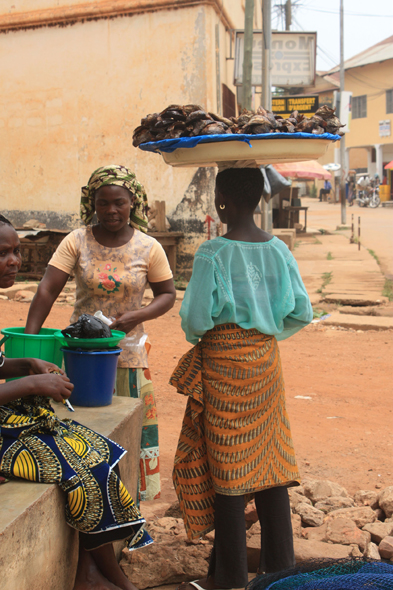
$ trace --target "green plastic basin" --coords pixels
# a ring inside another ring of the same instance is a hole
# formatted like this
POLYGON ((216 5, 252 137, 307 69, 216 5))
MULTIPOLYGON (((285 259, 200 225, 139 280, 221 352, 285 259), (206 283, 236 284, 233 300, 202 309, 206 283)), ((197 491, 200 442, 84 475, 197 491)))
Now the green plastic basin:
POLYGON ((3 335, 2 343, 4 343, 4 353, 7 358, 25 358, 32 357, 51 362, 60 367, 62 366, 63 354, 61 351, 61 344, 54 336, 56 329, 42 328, 38 334, 24 334, 25 327, 2 328, 1 332, 3 335))
POLYGON ((75 338, 66 338, 59 329, 54 335, 62 347, 67 347, 73 349, 95 350, 115 348, 118 344, 126 335, 123 331, 112 330, 112 337, 106 338, 89 339, 75 338))

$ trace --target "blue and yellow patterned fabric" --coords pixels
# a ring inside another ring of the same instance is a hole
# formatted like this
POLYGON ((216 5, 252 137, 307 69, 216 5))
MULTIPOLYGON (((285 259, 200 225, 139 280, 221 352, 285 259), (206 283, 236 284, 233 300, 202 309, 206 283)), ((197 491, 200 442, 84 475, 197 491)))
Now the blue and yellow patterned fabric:
POLYGON ((109 439, 72 420, 60 420, 53 410, 47 397, 33 396, 20 399, 0 407, 0 472, 4 477, 25 479, 30 481, 46 483, 57 483, 66 494, 66 520, 69 525, 84 533, 103 533, 124 527, 125 537, 130 537, 129 548, 133 549, 149 544, 151 540, 143 528, 144 520, 130 495, 113 468, 126 452, 122 447, 109 439))

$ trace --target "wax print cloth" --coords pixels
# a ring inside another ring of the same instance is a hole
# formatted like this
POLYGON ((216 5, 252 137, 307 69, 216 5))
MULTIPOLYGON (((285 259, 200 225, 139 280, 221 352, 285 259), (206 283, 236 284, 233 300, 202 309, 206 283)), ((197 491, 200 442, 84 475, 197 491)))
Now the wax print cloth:
POLYGON ((173 474, 174 487, 178 496, 187 534, 192 538, 196 538, 214 529, 214 499, 216 493, 224 495, 245 495, 269 488, 280 486, 299 485, 299 477, 285 402, 285 392, 279 351, 276 338, 260 333, 257 329, 245 330, 234 324, 225 324, 216 327, 206 333, 200 342, 182 357, 172 375, 170 382, 180 394, 189 396, 175 458, 173 474))
POLYGON ((46 483, 57 483, 66 494, 65 516, 68 524, 83 533, 93 535, 124 528, 124 538, 130 537, 129 546, 135 548, 148 544, 151 540, 143 528, 144 520, 128 491, 113 469, 126 452, 121 446, 107 438, 72 420, 60 420, 54 412, 47 397, 31 396, 0 406, 0 472, 3 476, 11 478, 20 478, 35 482, 46 483))

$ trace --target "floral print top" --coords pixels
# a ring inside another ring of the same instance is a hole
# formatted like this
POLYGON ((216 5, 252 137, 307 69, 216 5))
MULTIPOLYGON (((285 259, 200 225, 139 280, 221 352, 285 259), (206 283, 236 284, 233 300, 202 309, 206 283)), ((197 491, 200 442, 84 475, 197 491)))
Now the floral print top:
MULTIPOLYGON (((155 239, 136 229, 130 241, 121 247, 111 248, 103 246, 97 242, 90 226, 73 231, 60 243, 49 264, 69 274, 74 274, 76 283, 76 302, 70 322, 75 322, 82 313, 93 314, 100 309, 106 317, 114 317, 127 311, 133 311, 141 308, 143 295, 148 282, 160 282, 173 277, 163 248, 155 239)), ((118 366, 125 368, 146 368, 148 365, 145 345, 135 347, 135 342, 144 336, 144 324, 140 324, 126 336, 134 337, 133 341, 123 340, 119 345, 124 349, 120 356, 118 366), (132 342, 131 346, 126 344, 132 342)))

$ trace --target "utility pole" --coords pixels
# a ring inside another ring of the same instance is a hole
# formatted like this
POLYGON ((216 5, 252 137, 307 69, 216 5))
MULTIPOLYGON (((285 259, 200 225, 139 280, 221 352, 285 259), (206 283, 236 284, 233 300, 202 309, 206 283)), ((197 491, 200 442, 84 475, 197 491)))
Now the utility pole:
MULTIPOLYGON (((266 109, 271 110, 272 106, 271 93, 271 0, 262 0, 262 80, 261 105, 266 109)), ((263 231, 271 232, 272 228, 272 205, 271 200, 268 204, 262 197, 261 204, 262 218, 261 223, 263 231)))
POLYGON ((245 15, 244 38, 243 76, 243 91, 242 104, 243 108, 250 110, 252 101, 252 60, 253 38, 253 29, 254 7, 254 0, 245 0, 245 15))
POLYGON ((290 26, 292 23, 292 11, 291 0, 287 0, 285 6, 285 29, 286 31, 290 31, 290 26))
MULTIPOLYGON (((341 166, 340 189, 341 213, 341 224, 346 225, 346 205, 345 182, 346 171, 345 154, 345 135, 341 137, 340 144, 340 162, 341 166)), ((344 8, 343 4, 344 0, 340 0, 340 99, 339 103, 341 112, 343 107, 344 97, 343 93, 345 84, 344 59, 344 8)), ((336 114, 340 118, 340 112, 336 114)))

